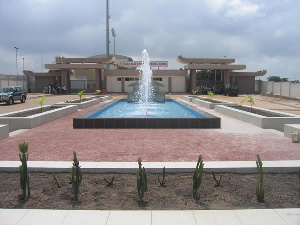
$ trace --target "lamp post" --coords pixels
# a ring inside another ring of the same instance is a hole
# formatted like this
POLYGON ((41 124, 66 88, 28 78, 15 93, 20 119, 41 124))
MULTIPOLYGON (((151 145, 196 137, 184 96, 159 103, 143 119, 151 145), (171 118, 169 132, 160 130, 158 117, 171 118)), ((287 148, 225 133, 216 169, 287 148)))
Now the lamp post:
POLYGON ((22 58, 23 62, 23 78, 22 76, 23 84, 23 88, 24 86, 24 57, 22 58))
POLYGON ((18 84, 18 72, 17 59, 17 51, 19 48, 15 46, 14 48, 16 49, 16 65, 17 79, 17 86, 18 84))
POLYGON ((111 29, 111 30, 113 38, 114 38, 114 56, 115 54, 115 40, 116 34, 114 28, 111 29))

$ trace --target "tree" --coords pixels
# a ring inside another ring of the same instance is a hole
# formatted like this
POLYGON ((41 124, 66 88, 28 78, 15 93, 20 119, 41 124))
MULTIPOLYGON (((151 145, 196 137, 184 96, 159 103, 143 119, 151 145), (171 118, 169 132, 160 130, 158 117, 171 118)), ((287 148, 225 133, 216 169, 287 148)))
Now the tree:
POLYGON ((270 76, 266 78, 269 80, 267 81, 281 82, 288 82, 288 79, 290 78, 282 78, 279 76, 270 76))

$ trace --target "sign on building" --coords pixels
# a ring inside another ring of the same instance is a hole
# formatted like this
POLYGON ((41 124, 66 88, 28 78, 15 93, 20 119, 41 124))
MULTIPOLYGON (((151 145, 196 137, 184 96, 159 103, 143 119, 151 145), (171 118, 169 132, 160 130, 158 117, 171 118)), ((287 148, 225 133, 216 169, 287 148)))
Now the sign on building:
MULTIPOLYGON (((168 61, 150 61, 150 67, 168 67, 168 61)), ((142 61, 125 61, 127 62, 123 62, 123 66, 126 67, 138 67, 142 66, 142 61)))

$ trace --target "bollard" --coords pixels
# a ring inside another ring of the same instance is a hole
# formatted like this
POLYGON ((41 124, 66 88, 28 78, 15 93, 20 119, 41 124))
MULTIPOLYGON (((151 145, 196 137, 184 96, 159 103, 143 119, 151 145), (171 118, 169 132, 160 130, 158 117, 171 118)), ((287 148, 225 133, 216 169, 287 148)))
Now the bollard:
POLYGON ((294 132, 291 132, 292 143, 298 143, 299 141, 299 135, 297 131, 292 131, 294 132))

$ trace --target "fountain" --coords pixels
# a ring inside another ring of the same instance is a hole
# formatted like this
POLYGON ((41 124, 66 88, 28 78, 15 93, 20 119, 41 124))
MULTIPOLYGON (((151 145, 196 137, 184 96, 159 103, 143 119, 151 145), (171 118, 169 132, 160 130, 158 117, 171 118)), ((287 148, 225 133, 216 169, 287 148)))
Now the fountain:
POLYGON ((98 128, 102 129, 121 128, 163 128, 167 129, 174 128, 220 128, 220 118, 214 116, 208 113, 196 108, 193 109, 174 100, 170 99, 165 100, 165 92, 160 92, 159 88, 163 85, 152 80, 152 71, 150 67, 150 59, 146 49, 142 54, 142 65, 140 69, 140 76, 139 81, 127 86, 133 86, 133 92, 128 94, 128 98, 124 99, 116 100, 106 105, 93 110, 73 119, 73 128, 77 129, 84 128, 98 128))
POLYGON ((160 92, 159 87, 165 86, 161 84, 152 80, 152 71, 150 65, 150 60, 149 55, 146 49, 142 52, 142 65, 140 69, 140 74, 139 81, 135 83, 128 85, 133 87, 133 91, 132 93, 128 93, 128 102, 133 102, 141 104, 139 106, 144 108, 147 110, 149 105, 153 103, 154 102, 165 102, 165 94, 164 92, 160 92))

